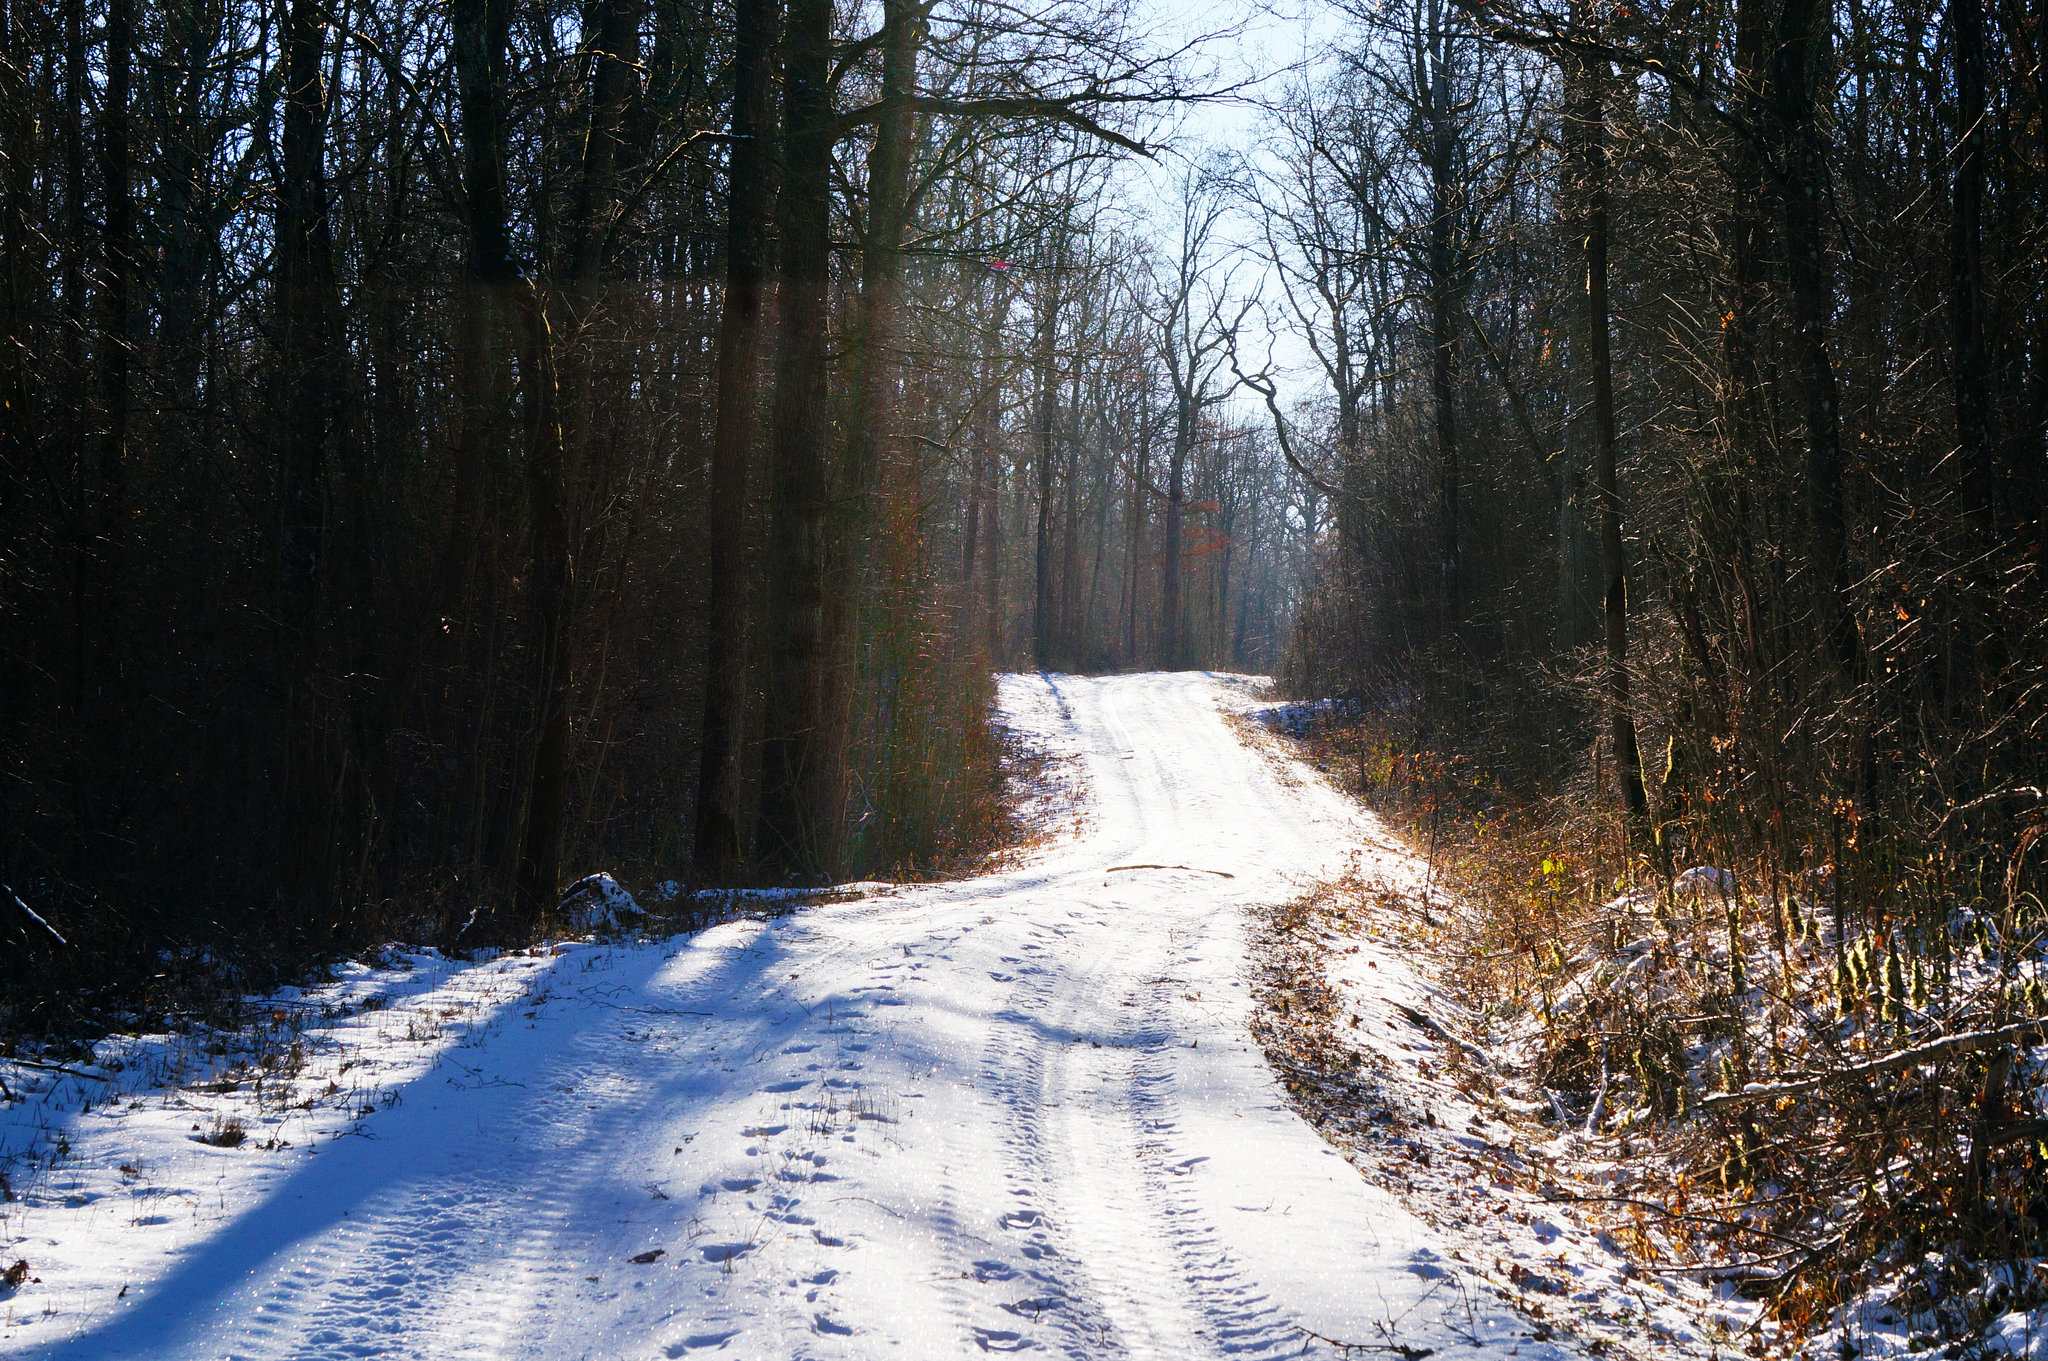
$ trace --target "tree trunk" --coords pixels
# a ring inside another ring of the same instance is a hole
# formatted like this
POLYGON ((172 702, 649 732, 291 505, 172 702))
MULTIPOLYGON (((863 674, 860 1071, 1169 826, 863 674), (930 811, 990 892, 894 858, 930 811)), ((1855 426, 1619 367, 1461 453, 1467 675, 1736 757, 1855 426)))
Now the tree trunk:
POLYGON ((746 536, 748 475, 757 422, 757 382, 776 175, 772 151, 775 44, 780 15, 777 0, 737 0, 725 284, 717 346, 716 373, 717 405, 711 447, 704 713, 699 758, 694 858, 698 874, 714 879, 728 876, 744 855, 743 766, 741 757, 746 717, 746 536))
MULTIPOLYGON (((1760 150, 1751 137, 1738 135, 1731 140, 1729 172, 1731 199, 1724 229, 1728 240, 1728 308, 1722 328, 1723 354, 1726 375, 1721 404, 1722 437, 1735 468, 1742 468, 1759 457, 1761 387, 1756 358, 1758 311, 1762 299, 1759 260, 1763 223, 1761 206, 1764 170, 1760 150)), ((1762 103, 1765 32, 1764 0, 1738 0, 1735 17, 1735 102, 1738 114, 1753 128, 1762 103)))
POLYGON ((979 329, 979 352, 974 399, 970 484, 966 507, 963 537, 962 590, 966 636, 986 642, 986 621, 975 619, 981 608, 981 578, 989 570, 981 564, 989 551, 985 541, 994 511, 995 451, 997 409, 999 398, 995 351, 998 335, 985 319, 979 329))
MULTIPOLYGON (((1457 313, 1456 176, 1457 129, 1442 48, 1449 41, 1438 25, 1424 92, 1429 138, 1427 157, 1431 209, 1428 240, 1432 404, 1439 479, 1437 630, 1439 649, 1445 650, 1461 624, 1462 605, 1459 562, 1461 469, 1455 403, 1457 376, 1455 318, 1457 313)), ((1438 664, 1449 665, 1447 653, 1438 664)))
POLYGON ((1638 829, 1647 823, 1648 813, 1627 662, 1627 571, 1617 470, 1617 435, 1610 342, 1608 166, 1605 125, 1605 63, 1578 62, 1569 74, 1577 86, 1573 114, 1565 119, 1569 158, 1574 161, 1583 205, 1587 355, 1593 410, 1595 484, 1604 579, 1603 601, 1606 651, 1603 683, 1624 811, 1638 829))
POLYGON ((64 0, 65 58, 63 132, 64 176, 67 232, 60 248, 64 313, 63 344, 65 392, 59 419, 70 460, 71 541, 71 643, 65 699, 74 724, 83 714, 91 632, 89 621, 93 525, 85 462, 92 401, 84 341, 90 322, 86 277, 90 222, 86 207, 84 112, 88 106, 87 48, 84 33, 84 0, 64 0))
POLYGON ((869 580, 873 515, 885 454, 893 439, 898 412, 896 356, 904 242, 909 226, 910 174, 917 119, 913 102, 924 15, 922 0, 885 0, 883 7, 883 72, 876 135, 868 157, 868 208, 859 299, 853 338, 845 457, 833 499, 838 512, 830 520, 821 653, 825 694, 816 758, 820 780, 830 787, 819 790, 833 857, 837 860, 841 813, 846 803, 849 746, 857 669, 857 631, 869 580))
POLYGON ((26 50, 12 10, 17 0, 0 0, 0 467, 11 480, 24 469, 29 435, 31 342, 27 293, 26 225, 31 184, 33 127, 26 50))
POLYGON ((468 283, 455 311, 458 399, 463 413, 453 452, 451 512, 437 585, 450 646, 458 650, 465 641, 469 582, 479 541, 486 445, 498 417, 488 396, 494 386, 494 336, 498 326, 498 295, 518 271, 511 260, 504 186, 504 148, 499 95, 507 78, 510 0, 453 0, 451 12, 462 147, 468 283))
POLYGON ((1060 260, 1054 264, 1053 277, 1046 282, 1047 294, 1041 299, 1033 373, 1036 389, 1034 426, 1037 511, 1034 569, 1035 590, 1033 620, 1034 666, 1048 670, 1054 660, 1051 538, 1054 518, 1054 427, 1057 411, 1057 376, 1055 372, 1056 331, 1060 301, 1060 269, 1063 264, 1064 242, 1060 260))
POLYGON ((1186 464, 1194 448, 1198 427, 1198 414, 1192 394, 1182 394, 1177 401, 1174 440, 1170 450, 1167 489, 1162 538, 1162 667, 1175 671, 1183 665, 1182 588, 1183 530, 1186 464))
POLYGON ((2004 480, 1993 457, 1984 334, 1983 259, 1984 148, 1986 143, 1985 34, 1983 0, 1950 0, 1956 91, 1953 138, 1954 179, 1951 205, 1949 283, 1956 432, 1972 513, 1988 529, 1999 520, 1999 496, 2004 480))
POLYGON ((1123 664, 1127 667, 1139 666, 1138 618, 1142 596, 1142 571, 1144 552, 1144 529, 1147 507, 1151 429, 1151 409, 1149 401, 1141 398, 1138 434, 1132 450, 1125 571, 1126 576, 1123 625, 1123 664))
MULTIPOLYGON (((559 880, 560 823, 566 792, 570 732, 564 691, 570 538, 552 342, 542 300, 512 256, 505 187, 506 150, 502 100, 509 73, 510 0, 455 0, 452 13, 464 160, 471 271, 488 299, 505 309, 517 331, 519 387, 534 554, 527 584, 527 625, 536 735, 517 828, 512 914, 495 928, 516 937, 554 906, 559 880)), ((478 312, 475 323, 487 325, 487 313, 478 312)), ((473 339, 483 353, 484 336, 473 339)))
POLYGON ((828 804, 836 773, 821 769, 830 718, 823 652, 823 618, 829 505, 828 302, 831 209, 832 93, 829 81, 833 11, 831 0, 792 0, 787 12, 783 93, 784 179, 778 211, 781 271, 771 457, 767 661, 759 854, 766 868, 805 880, 829 873, 841 810, 828 804))
POLYGON ((1084 428, 1081 416, 1081 365, 1078 356, 1070 371, 1067 427, 1068 445, 1062 478, 1061 535, 1058 589, 1054 628, 1062 656, 1071 660, 1083 627, 1078 620, 1078 543, 1082 528, 1080 521, 1081 449, 1084 428))
POLYGON ((527 281, 517 282, 512 299, 520 325, 519 371, 532 544, 527 627, 536 734, 515 883, 515 900, 522 923, 532 923, 558 904, 561 842, 573 741, 569 703, 574 541, 554 349, 542 298, 527 281))
POLYGON ((1829 284, 1824 207, 1827 183, 1814 80, 1820 29, 1830 14, 1824 0, 1787 0, 1779 19, 1769 101, 1778 135, 1783 174, 1782 212, 1794 340, 1791 353, 1800 378, 1800 397, 1807 444, 1805 470, 1811 560, 1820 607, 1822 644, 1840 677, 1852 682, 1860 662, 1860 638, 1850 600, 1838 389, 1829 340, 1833 296, 1829 284))
POLYGON ((133 40, 133 0, 109 0, 105 31, 105 83, 102 97, 101 144, 106 217, 102 239, 104 307, 98 358, 105 426, 100 444, 94 522, 96 581, 92 622, 100 658, 94 685, 104 685, 120 667, 128 454, 131 388, 131 304, 134 258, 130 133, 130 84, 133 40))
POLYGON ((571 218, 567 224, 569 318, 572 329, 569 381, 562 381, 544 293, 529 282, 513 291, 521 326, 520 369, 533 549, 528 624, 537 734, 517 880, 521 913, 531 919, 555 907, 562 879, 560 863, 575 738, 571 709, 577 552, 580 531, 564 424, 581 432, 589 420, 589 365, 583 337, 593 318, 613 203, 622 118, 637 69, 642 0, 602 0, 596 8, 590 107, 571 218))
POLYGON ((334 783, 326 753, 328 716, 321 713, 317 685, 327 470, 340 423, 340 302, 334 258, 324 154, 328 117, 323 75, 328 26, 325 7, 313 0, 292 0, 286 15, 283 125, 276 235, 281 393, 275 544, 276 681, 284 722, 279 774, 289 889, 306 901, 323 898, 335 825, 326 796, 334 783))

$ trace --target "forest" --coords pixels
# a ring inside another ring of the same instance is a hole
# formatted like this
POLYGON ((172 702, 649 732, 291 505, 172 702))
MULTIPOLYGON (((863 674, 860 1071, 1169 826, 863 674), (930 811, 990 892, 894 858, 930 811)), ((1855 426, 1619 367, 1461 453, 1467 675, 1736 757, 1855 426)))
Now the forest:
POLYGON ((993 673, 1203 669, 1267 674, 1315 709, 1324 765, 1405 825, 1485 908, 1470 950, 1475 996, 1582 996, 1546 1042, 1547 1082, 1592 1123, 1628 1090, 1659 1121, 1693 1114, 1687 1035, 1715 1035, 1720 1182, 1770 1186, 1820 1154, 1974 1206, 1992 1150, 2041 1157, 1989 1043, 1905 1105, 1817 1114, 1809 1143, 1766 1136, 1740 1094, 1807 1074, 1840 1019, 1885 1052, 2043 1017, 2048 740, 2048 8, 2036 0, 1327 0, 1291 65, 1249 7, 1193 32, 1116 0, 386 0, 0 0, 0 1006, 17 1032, 75 1028, 218 966, 250 984, 391 937, 469 945, 531 941, 587 872, 705 887, 946 876, 1008 837, 993 673), (1567 942, 1626 946, 1615 892, 1656 896, 1668 989, 1586 983, 1567 942), (1248 132, 1203 140, 1189 114, 1228 106, 1248 132), (1966 1153, 1925 1140, 1978 1121, 1966 1153))
POLYGON ((285 961, 394 934, 519 940, 553 910, 565 881, 596 867, 694 883, 807 882, 949 864, 996 834, 1002 754, 988 714, 992 667, 1269 666, 1286 639, 1303 494, 1261 426, 1218 416, 1221 307, 1203 279, 1202 232, 1179 255, 1140 243, 1103 201, 1116 158, 1146 150, 1134 121, 1182 94, 1186 54, 1154 48, 1111 9, 898 6, 879 16, 763 4, 272 6, 116 3, 6 13, 4 628, 8 987, 146 984, 163 949, 285 961))

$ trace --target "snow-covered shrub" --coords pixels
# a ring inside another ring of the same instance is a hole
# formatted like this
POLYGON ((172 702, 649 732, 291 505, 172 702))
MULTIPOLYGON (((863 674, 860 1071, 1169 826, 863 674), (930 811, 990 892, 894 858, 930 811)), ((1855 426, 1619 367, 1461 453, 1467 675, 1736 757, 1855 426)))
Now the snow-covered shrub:
POLYGON ((563 897, 560 910, 565 924, 569 929, 580 932, 616 929, 644 915, 635 898, 608 872, 599 872, 587 876, 573 885, 563 897))

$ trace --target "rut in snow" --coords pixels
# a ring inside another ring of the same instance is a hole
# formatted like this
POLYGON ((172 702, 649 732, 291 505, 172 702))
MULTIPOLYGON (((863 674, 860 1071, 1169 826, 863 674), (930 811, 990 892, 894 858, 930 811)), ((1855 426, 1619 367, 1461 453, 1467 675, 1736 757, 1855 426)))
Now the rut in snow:
MULTIPOLYGON (((1433 1233, 1338 1157, 1289 1110, 1247 1029, 1246 914, 1330 873, 1358 839, 1357 813, 1319 782, 1289 777, 1241 745, 1225 718, 1248 684, 1200 674, 1007 678, 1010 719, 1081 770, 1085 830, 1021 867, 971 882, 903 887, 660 943, 567 946, 478 992, 469 1019, 417 1062, 380 1111, 287 1150, 222 1150, 189 1137, 194 1111, 140 1109, 76 1118, 69 1136, 79 1165, 143 1168, 119 1193, 194 1192, 200 1208, 144 1229, 107 1206, 39 1209, 21 1221, 57 1313, 6 1322, 6 1354, 88 1357, 930 1357, 1028 1350, 1081 1358, 1333 1354, 1323 1338, 1451 1356, 1518 1344, 1524 1357, 1554 1352, 1465 1287, 1433 1233)), ((461 966, 414 1003, 428 1013, 480 966, 461 966)))

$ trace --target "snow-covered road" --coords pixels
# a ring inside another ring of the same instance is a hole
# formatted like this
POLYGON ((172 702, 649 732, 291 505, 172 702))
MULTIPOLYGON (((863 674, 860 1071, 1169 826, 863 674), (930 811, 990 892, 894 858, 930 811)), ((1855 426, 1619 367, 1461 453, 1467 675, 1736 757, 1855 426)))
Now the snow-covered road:
MULTIPOLYGON (((1312 775, 1243 746, 1223 714, 1248 702, 1237 683, 1194 673, 1008 679, 1011 720, 1082 768, 1084 826, 1015 870, 964 883, 914 887, 645 945, 579 945, 530 964, 352 1133, 271 1154, 184 1141, 135 1177, 201 1187, 214 1163, 266 1159, 162 1249, 131 1248, 110 1212, 60 1311, 39 1324, 14 1316, 0 1355, 184 1358, 946 1357, 1031 1348, 1079 1358, 1334 1354, 1318 1335, 1394 1354, 1552 1354, 1494 1301, 1468 1295, 1430 1230, 1362 1177, 1290 1112, 1246 1025, 1246 908, 1296 893, 1359 843, 1359 816, 1312 775)), ((54 1220, 31 1220, 17 1242, 55 1267, 70 1259, 54 1220)), ((74 1158, 103 1136, 95 1114, 77 1116, 74 1158)))

